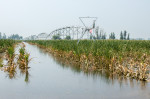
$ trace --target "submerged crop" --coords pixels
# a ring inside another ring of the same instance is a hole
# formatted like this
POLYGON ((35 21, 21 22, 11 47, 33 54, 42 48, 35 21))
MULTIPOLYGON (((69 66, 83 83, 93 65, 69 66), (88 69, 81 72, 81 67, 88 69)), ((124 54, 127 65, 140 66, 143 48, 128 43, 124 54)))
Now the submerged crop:
POLYGON ((21 43, 17 45, 19 47, 20 45, 19 54, 15 54, 15 46, 13 46, 13 45, 9 47, 6 49, 5 58, 7 61, 7 63, 3 65, 3 63, 2 65, 0 60, 1 71, 2 70, 7 73, 10 79, 11 79, 15 78, 18 71, 19 69, 22 75, 23 73, 25 76, 25 82, 28 82, 29 80, 29 74, 28 69, 29 69, 28 65, 31 59, 30 58, 30 54, 26 52, 25 45, 24 43, 21 43))
POLYGON ((60 57, 67 61, 68 61, 72 64, 78 64, 78 66, 84 70, 89 71, 94 71, 107 70, 113 74, 130 77, 135 79, 146 80, 150 79, 150 72, 149 74, 150 68, 149 70, 150 64, 150 41, 146 41, 126 40, 94 40, 96 41, 88 40, 81 40, 77 46, 77 40, 46 40, 44 41, 40 40, 36 40, 34 41, 27 41, 33 44, 37 44, 41 46, 42 47, 46 48, 46 50, 50 52, 56 57, 60 57))

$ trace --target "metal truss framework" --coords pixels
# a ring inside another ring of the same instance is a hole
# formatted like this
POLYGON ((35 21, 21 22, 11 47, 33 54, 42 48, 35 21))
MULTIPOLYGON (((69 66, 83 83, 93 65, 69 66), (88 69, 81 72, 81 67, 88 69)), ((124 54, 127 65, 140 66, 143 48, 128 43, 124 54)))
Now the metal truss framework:
POLYGON ((91 39, 90 38, 91 35, 93 38, 98 28, 96 27, 95 26, 95 22, 97 21, 97 17, 79 17, 80 20, 83 25, 83 27, 80 26, 76 27, 78 26, 65 27, 57 29, 53 31, 48 35, 46 39, 53 39, 53 35, 54 36, 58 35, 61 39, 65 39, 68 35, 69 37, 70 35, 71 39, 78 39, 78 43, 80 39, 91 39), (90 20, 88 19, 92 20, 93 23, 89 23, 93 26, 91 27, 86 27, 88 26, 84 23, 83 19, 87 19, 90 20), (87 36, 84 38, 85 34, 87 36))
POLYGON ((72 40, 73 39, 79 39, 81 34, 85 31, 85 28, 81 27, 72 26, 70 27, 65 27, 57 29, 53 31, 48 35, 46 39, 52 39, 54 35, 58 35, 62 38, 60 39, 64 39, 67 37, 65 36, 70 36, 72 40))

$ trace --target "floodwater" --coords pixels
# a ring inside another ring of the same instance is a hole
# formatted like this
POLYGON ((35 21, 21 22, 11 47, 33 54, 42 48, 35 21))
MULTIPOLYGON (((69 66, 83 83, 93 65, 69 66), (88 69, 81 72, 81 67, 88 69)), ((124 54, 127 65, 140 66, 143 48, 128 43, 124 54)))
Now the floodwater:
POLYGON ((124 79, 120 78, 114 79, 108 75, 104 73, 86 73, 82 71, 78 68, 67 66, 63 64, 58 61, 48 53, 33 45, 32 45, 25 43, 27 51, 29 52, 32 59, 29 65, 30 69, 28 70, 28 74, 21 74, 18 70, 15 77, 11 79, 9 78, 8 74, 2 71, 0 71, 0 99, 143 99, 150 99, 150 83, 146 83, 130 79, 124 79))

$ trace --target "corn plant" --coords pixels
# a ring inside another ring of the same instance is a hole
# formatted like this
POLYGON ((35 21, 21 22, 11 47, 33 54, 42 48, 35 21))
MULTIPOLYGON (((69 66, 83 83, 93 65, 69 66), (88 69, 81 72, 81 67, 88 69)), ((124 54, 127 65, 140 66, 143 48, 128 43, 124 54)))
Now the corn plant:
POLYGON ((29 60, 30 62, 29 56, 30 56, 25 50, 25 46, 24 46, 20 48, 19 51, 18 63, 20 68, 23 69, 28 68, 29 60))
POLYGON ((9 47, 7 50, 7 55, 6 56, 8 60, 8 63, 12 64, 14 60, 15 54, 14 48, 13 47, 9 47))

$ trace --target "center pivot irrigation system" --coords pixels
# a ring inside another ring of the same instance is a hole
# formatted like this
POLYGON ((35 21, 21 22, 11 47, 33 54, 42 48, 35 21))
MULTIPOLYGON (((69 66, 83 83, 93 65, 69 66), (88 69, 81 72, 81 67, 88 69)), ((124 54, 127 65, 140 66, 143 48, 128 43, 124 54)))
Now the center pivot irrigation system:
POLYGON ((77 45, 79 42, 83 37, 86 33, 90 33, 90 36, 94 37, 92 33, 92 30, 96 29, 95 28, 96 22, 98 18, 96 17, 79 17, 80 21, 81 21, 85 28, 84 31, 81 36, 78 40, 77 45), (93 22, 92 26, 88 27, 84 21, 84 19, 88 20, 92 20, 93 22))
POLYGON ((53 39, 54 36, 58 36, 62 39, 66 39, 67 36, 70 36, 71 39, 76 39, 78 40, 77 44, 79 43, 81 39, 89 39, 94 38, 94 35, 96 35, 96 31, 97 32, 99 28, 96 26, 96 22, 98 18, 96 17, 79 17, 80 22, 81 20, 82 26, 71 26, 60 28, 57 29, 53 31, 48 35, 46 39, 48 40, 49 39, 53 39))

